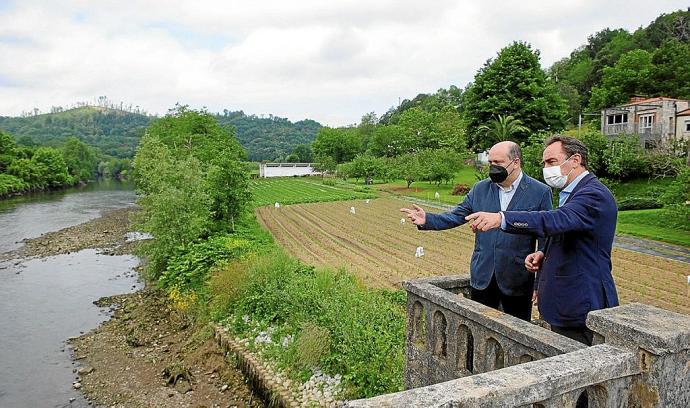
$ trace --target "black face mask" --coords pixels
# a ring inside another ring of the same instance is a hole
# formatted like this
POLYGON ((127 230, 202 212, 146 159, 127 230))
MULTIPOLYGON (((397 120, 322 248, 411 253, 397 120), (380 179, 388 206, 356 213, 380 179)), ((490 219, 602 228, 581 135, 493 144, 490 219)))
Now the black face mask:
POLYGON ((494 165, 490 165, 489 174, 490 179, 495 183, 500 183, 506 180, 509 175, 507 168, 503 167, 499 165, 494 165))

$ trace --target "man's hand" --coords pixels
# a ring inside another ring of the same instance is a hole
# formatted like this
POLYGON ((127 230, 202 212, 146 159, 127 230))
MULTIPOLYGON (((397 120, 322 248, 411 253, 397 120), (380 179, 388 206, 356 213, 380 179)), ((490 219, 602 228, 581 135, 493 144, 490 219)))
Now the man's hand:
POLYGON ((542 262, 545 254, 541 251, 537 251, 528 255, 525 259, 525 265, 526 269, 530 272, 537 272, 541 267, 542 262))
POLYGON ((470 227, 474 233, 479 232, 483 232, 500 227, 502 218, 500 213, 478 212, 469 215, 465 217, 465 221, 471 222, 470 227))
POLYGON ((406 213, 411 222, 417 225, 424 225, 426 222, 426 215, 424 210, 420 207, 414 204, 413 205, 414 209, 402 208, 401 207, 400 211, 406 213))

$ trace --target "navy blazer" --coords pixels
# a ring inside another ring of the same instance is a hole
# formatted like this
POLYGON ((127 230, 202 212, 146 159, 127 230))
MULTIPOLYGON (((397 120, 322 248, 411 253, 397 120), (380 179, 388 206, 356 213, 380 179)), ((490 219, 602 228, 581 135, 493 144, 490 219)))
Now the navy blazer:
MULTIPOLYGON (((537 241, 536 237, 509 234, 499 230, 493 230, 483 233, 475 234, 475 244, 470 266, 471 286, 476 289, 486 289, 495 273, 497 283, 501 291, 508 296, 519 296, 532 293, 534 282, 534 274, 527 271, 524 265, 526 256, 535 251, 537 241)), ((495 212, 500 211, 499 187, 488 179, 484 179, 474 186, 463 201, 450 212, 439 214, 427 214, 425 224, 417 228, 424 230, 444 230, 464 224, 466 216, 478 211, 495 212)), ((549 187, 523 173, 523 176, 507 208, 509 210, 539 211, 552 209, 552 193, 549 187)), ((543 247, 542 239, 539 248, 543 247)))
POLYGON ((568 327, 585 327, 586 317, 589 311, 610 307, 618 306, 618 298, 612 274, 611 253, 617 218, 617 207, 613 195, 594 175, 588 174, 577 185, 566 201, 563 206, 551 211, 531 212, 504 211, 507 232, 544 237, 548 237, 544 251, 545 255, 537 284, 539 310, 546 321, 553 326, 568 327))

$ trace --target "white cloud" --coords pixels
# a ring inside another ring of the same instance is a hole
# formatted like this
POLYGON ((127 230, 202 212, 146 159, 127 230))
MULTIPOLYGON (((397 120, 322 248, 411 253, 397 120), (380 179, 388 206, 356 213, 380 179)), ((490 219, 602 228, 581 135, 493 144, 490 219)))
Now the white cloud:
POLYGON ((177 102, 216 111, 241 109, 249 113, 270 113, 296 120, 311 118, 332 126, 357 122, 363 113, 374 111, 381 115, 401 97, 407 98, 453 84, 463 87, 487 59, 513 40, 525 40, 541 51, 543 65, 548 66, 585 42, 587 36, 606 27, 634 29, 653 20, 658 14, 686 7, 685 2, 667 0, 648 3, 577 1, 443 1, 425 2, 402 0, 325 2, 321 0, 283 1, 94 1, 79 0, 55 2, 25 0, 0 3, 0 115, 15 115, 35 107, 46 110, 53 105, 64 105, 106 94, 111 100, 131 102, 151 112, 164 113, 177 102))

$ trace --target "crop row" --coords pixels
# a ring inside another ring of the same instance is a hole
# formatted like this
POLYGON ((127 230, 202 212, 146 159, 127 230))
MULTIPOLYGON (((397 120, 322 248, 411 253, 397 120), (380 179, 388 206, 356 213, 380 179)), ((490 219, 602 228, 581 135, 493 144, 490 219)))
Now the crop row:
POLYGON ((257 207, 278 203, 282 205, 301 203, 306 203, 341 200, 348 200, 371 197, 371 195, 321 184, 317 181, 307 180, 300 178, 277 178, 273 179, 268 179, 252 180, 250 183, 250 189, 253 195, 253 204, 257 207))
MULTIPOLYGON (((387 198, 368 201, 361 200, 297 205, 279 208, 267 207, 256 210, 259 220, 293 256, 311 264, 346 268, 368 286, 381 287, 398 287, 401 281, 425 276, 459 274, 467 273, 474 244, 474 236, 466 226, 440 232, 419 231, 407 221, 401 224, 402 215, 398 210, 405 203, 387 198), (415 249, 422 246, 425 254, 421 258, 415 257, 415 249)), ((687 284, 687 277, 690 270, 685 263, 621 249, 615 249, 612 254, 613 272, 623 303, 634 301, 646 303, 683 313, 690 314, 690 290, 687 284)))

